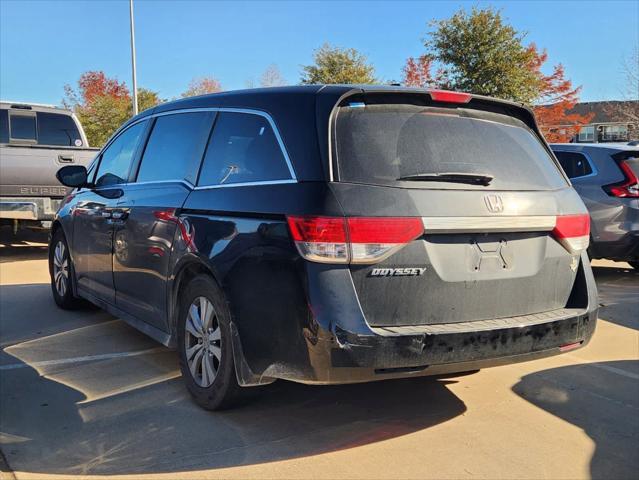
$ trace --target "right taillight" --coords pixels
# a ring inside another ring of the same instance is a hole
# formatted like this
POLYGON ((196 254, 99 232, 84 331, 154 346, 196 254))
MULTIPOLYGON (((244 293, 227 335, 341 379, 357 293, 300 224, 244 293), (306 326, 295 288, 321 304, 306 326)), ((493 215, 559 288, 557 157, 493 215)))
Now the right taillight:
POLYGON ((624 175, 624 180, 618 183, 607 185, 603 187, 604 189, 609 195, 622 198, 639 198, 639 179, 626 160, 619 160, 618 165, 624 175))
POLYGON ((421 217, 348 217, 288 216, 287 220, 292 237, 300 254, 307 260, 323 263, 376 263, 388 257, 416 238, 422 235, 424 230, 421 217))
POLYGON ((556 223, 553 232, 554 237, 572 254, 578 254, 587 249, 589 244, 590 222, 590 218, 588 214, 578 214, 576 215, 561 215, 556 217, 556 223))

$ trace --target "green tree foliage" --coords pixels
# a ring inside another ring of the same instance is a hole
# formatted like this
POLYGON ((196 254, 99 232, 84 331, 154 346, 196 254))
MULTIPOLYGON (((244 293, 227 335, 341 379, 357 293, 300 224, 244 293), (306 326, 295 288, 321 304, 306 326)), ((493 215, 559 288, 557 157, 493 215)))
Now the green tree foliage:
POLYGON ((377 83, 374 73, 374 67, 368 63, 366 57, 353 48, 343 49, 338 47, 334 47, 325 43, 322 47, 315 51, 314 56, 314 65, 303 66, 301 81, 304 84, 372 84, 377 83))
POLYGON ((448 19, 432 21, 431 25, 434 29, 425 43, 429 57, 441 65, 442 87, 454 90, 463 91, 517 101, 530 105, 536 100, 542 87, 538 73, 534 69, 537 53, 534 49, 523 45, 525 34, 517 31, 502 18, 500 11, 491 8, 479 9, 475 7, 469 13, 461 9, 448 19))
MULTIPOLYGON (((125 84, 107 76, 102 71, 90 71, 82 74, 75 89, 69 85, 65 85, 65 97, 62 104, 74 111, 78 117, 84 129, 90 145, 96 147, 101 147, 115 131, 121 125, 132 116, 133 111, 131 95, 125 84)), ((138 107, 140 111, 156 106, 161 100, 156 92, 143 88, 138 88, 138 107)))

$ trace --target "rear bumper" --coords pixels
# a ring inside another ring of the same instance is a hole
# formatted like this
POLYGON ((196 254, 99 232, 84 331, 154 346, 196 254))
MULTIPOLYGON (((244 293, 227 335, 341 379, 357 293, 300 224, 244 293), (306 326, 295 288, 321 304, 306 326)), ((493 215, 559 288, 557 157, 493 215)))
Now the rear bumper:
POLYGON ((593 242, 590 247, 590 252, 593 258, 603 258, 620 261, 637 260, 639 259, 639 228, 638 230, 629 232, 626 234, 619 240, 612 242, 593 242))
POLYGON ((60 205, 61 199, 54 199, 46 197, 16 198, 8 197, 0 197, 0 219, 31 220, 52 220, 57 210, 60 205))
POLYGON ((308 343, 310 364, 307 368, 289 368, 281 364, 264 372, 262 376, 282 378, 310 384, 334 384, 353 383, 404 377, 447 374, 537 359, 562 353, 566 347, 571 349, 584 347, 592 337, 596 324, 597 310, 588 311, 571 309, 555 320, 524 325, 513 324, 506 328, 440 333, 425 333, 382 335, 360 335, 340 330, 334 335, 324 335, 308 343))

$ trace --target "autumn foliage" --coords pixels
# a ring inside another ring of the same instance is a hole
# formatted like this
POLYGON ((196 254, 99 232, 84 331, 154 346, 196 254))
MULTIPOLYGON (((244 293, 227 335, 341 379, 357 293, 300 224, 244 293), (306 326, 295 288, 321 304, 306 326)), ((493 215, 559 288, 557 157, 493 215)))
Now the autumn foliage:
MULTIPOLYGON (((65 85, 65 97, 62 104, 74 111, 82 123, 90 145, 97 147, 102 146, 119 126, 132 116, 132 96, 126 84, 115 79, 107 77, 103 71, 87 71, 80 76, 75 89, 69 85, 65 85)), ((140 111, 150 108, 161 102, 157 93, 147 89, 138 88, 138 107, 140 111)))
POLYGON ((547 59, 547 51, 539 52, 533 43, 529 48, 534 56, 529 68, 537 74, 540 84, 540 89, 534 112, 541 130, 548 142, 567 142, 577 134, 582 126, 589 123, 595 114, 583 115, 570 112, 578 102, 578 97, 581 87, 573 87, 572 82, 565 78, 565 71, 562 64, 555 65, 551 74, 545 75, 540 71, 547 59))

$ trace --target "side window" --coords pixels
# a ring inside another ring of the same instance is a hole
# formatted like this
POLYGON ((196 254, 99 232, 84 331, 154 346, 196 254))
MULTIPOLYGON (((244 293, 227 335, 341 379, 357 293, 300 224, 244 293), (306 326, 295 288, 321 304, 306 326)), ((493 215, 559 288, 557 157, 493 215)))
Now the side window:
POLYGON ((10 123, 10 135, 11 139, 20 141, 35 142, 36 140, 36 116, 30 112, 28 113, 13 113, 9 115, 10 123))
POLYGON ((572 152, 566 152, 556 151, 555 153, 564 171, 569 178, 576 178, 588 175, 593 172, 591 165, 586 156, 580 153, 572 152))
POLYGON ((138 144, 146 126, 146 120, 132 126, 119 135, 102 154, 96 177, 95 185, 99 187, 122 183, 126 183, 128 178, 129 172, 138 144))
POLYGON ((158 117, 156 121, 146 146, 137 178, 137 182, 184 179, 195 183, 198 169, 211 129, 215 113, 209 112, 196 112, 194 113, 180 113, 158 117))
POLYGON ((75 122, 70 115, 42 112, 37 112, 38 144, 43 145, 68 146, 74 146, 78 147, 82 146, 81 138, 75 122))
POLYGON ((267 119, 259 115, 242 113, 220 112, 208 147, 200 174, 199 185, 214 185, 264 181, 287 180, 291 177, 285 158, 274 133, 267 119))
POLYGON ((0 143, 9 143, 9 136, 8 115, 8 110, 0 110, 0 143))

